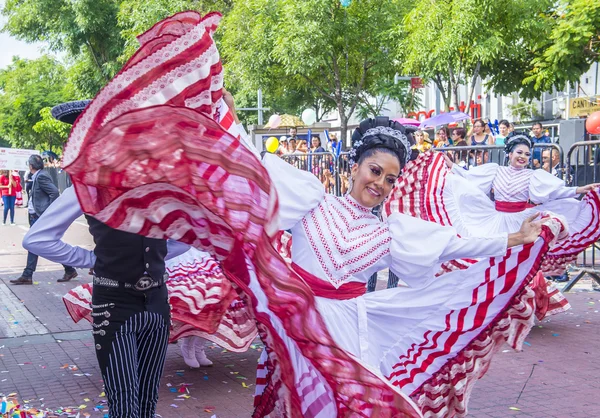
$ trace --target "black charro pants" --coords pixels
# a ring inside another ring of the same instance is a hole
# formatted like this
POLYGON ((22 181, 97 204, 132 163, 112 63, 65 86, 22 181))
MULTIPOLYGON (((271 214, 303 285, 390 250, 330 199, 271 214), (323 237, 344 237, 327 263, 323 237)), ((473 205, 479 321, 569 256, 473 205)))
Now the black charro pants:
POLYGON ((143 291, 131 289, 113 288, 94 285, 92 297, 93 332, 97 357, 104 382, 107 398, 110 418, 154 418, 158 395, 159 383, 163 370, 169 337, 170 315, 166 285, 143 291))

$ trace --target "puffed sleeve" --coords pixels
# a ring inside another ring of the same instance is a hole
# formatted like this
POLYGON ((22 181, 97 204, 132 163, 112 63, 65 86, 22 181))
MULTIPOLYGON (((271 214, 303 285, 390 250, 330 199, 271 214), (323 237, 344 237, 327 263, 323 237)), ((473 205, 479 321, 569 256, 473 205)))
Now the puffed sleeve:
POLYGON ((485 193, 488 194, 492 188, 492 184, 497 172, 499 166, 495 163, 486 163, 466 170, 456 164, 453 165, 452 172, 468 180, 485 193))
POLYGON ((444 226, 399 213, 395 213, 388 218, 388 223, 391 237, 390 254, 391 258, 390 267, 394 273, 410 286, 419 286, 433 278, 440 268, 440 264, 446 261, 463 258, 486 258, 504 255, 507 251, 508 237, 507 233, 486 237, 459 237, 454 227, 444 226))
POLYGON ((536 204, 541 204, 553 200, 577 197, 576 196, 576 187, 567 187, 563 180, 542 169, 539 169, 534 171, 533 175, 531 176, 529 188, 529 196, 531 201, 536 204))
POLYGON ((300 170, 289 164, 280 158, 272 154, 265 154, 263 161, 263 165, 267 169, 270 178, 277 192, 279 200, 279 228, 282 230, 289 230, 305 216, 309 212, 317 206, 325 198, 325 191, 324 187, 316 176, 309 172, 300 170))

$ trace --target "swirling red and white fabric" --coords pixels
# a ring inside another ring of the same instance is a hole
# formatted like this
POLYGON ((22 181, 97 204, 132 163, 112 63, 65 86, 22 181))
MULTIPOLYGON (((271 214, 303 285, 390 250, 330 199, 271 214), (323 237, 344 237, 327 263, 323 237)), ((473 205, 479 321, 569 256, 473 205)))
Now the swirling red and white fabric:
MULTIPOLYGON (((278 383, 271 399, 275 411, 286 417, 309 417, 343 415, 390 417, 395 416, 415 417, 421 415, 417 406, 402 392, 394 388, 383 378, 365 367, 355 358, 336 346, 316 308, 313 294, 275 250, 273 240, 277 230, 277 198, 267 173, 253 154, 207 115, 186 106, 186 101, 171 102, 168 95, 152 96, 152 105, 111 113, 118 103, 105 100, 102 92, 88 107, 89 115, 83 114, 69 140, 71 152, 65 161, 83 210, 111 227, 155 238, 175 239, 207 251, 220 262, 225 276, 237 286, 240 296, 256 320, 261 338, 268 348, 272 380, 278 383)), ((148 74, 165 72, 160 68, 169 65, 162 57, 179 51, 185 44, 178 41, 192 33, 211 45, 200 44, 186 52, 190 61, 198 56, 198 52, 213 45, 206 22, 199 18, 199 23, 161 49, 124 68, 142 68, 148 74)), ((120 88, 114 79, 109 85, 121 90, 112 94, 129 103, 137 90, 136 86, 120 88)), ((205 69, 220 68, 220 64, 205 69)))
MULTIPOLYGON (((446 182, 446 177, 450 172, 441 153, 428 152, 420 155, 416 160, 409 163, 406 167, 402 177, 384 206, 384 217, 395 212, 405 213, 411 216, 443 225, 452 226, 453 222, 461 222, 458 218, 451 219, 445 205, 443 192, 446 182)), ((574 252, 581 251, 581 247, 576 247, 585 241, 581 236, 585 236, 589 246, 589 228, 588 233, 576 234, 553 245, 542 261, 541 270, 547 275, 551 274, 554 269, 549 267, 560 265, 564 272, 564 264, 566 260, 571 260, 577 256, 574 252)), ((535 288, 538 295, 537 300, 540 309, 537 313, 539 319, 570 309, 570 305, 562 293, 550 281, 545 281, 547 287, 543 289, 543 283, 538 281, 535 288)), ((449 261, 442 265, 439 275, 453 270, 466 268, 476 260, 464 260, 449 261)), ((596 194, 590 194, 590 204, 600 207, 596 194)))

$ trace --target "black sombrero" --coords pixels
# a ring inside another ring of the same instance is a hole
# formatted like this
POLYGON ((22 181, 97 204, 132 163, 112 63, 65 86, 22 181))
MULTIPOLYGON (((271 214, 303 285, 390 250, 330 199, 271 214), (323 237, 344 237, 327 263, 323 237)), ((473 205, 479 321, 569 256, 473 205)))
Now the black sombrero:
POLYGON ((72 125, 83 111, 87 107, 91 100, 82 100, 76 101, 68 102, 55 106, 51 109, 51 113, 54 118, 62 122, 67 123, 72 125))

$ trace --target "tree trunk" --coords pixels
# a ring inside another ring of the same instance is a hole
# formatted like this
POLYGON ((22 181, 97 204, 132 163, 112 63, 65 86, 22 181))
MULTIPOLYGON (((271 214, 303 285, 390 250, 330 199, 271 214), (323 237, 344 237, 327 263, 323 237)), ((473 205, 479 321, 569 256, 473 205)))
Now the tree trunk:
POLYGON ((444 104, 446 113, 449 109, 451 96, 450 91, 444 84, 442 79, 440 75, 438 73, 434 79, 434 81, 438 88, 442 97, 444 104))
POLYGON ((455 76, 454 70, 451 64, 448 65, 449 81, 451 94, 453 97, 455 106, 455 110, 459 110, 459 106, 458 89, 459 78, 456 74, 455 76))
POLYGON ((346 116, 344 107, 342 101, 337 102, 338 107, 338 111, 340 119, 340 141, 342 141, 342 147, 347 149, 350 145, 347 137, 348 123, 348 117, 346 116))
POLYGON ((465 113, 469 113, 475 86, 478 78, 480 69, 481 63, 482 62, 478 61, 472 77, 471 84, 469 90, 468 100, 466 110, 468 111, 465 113))

